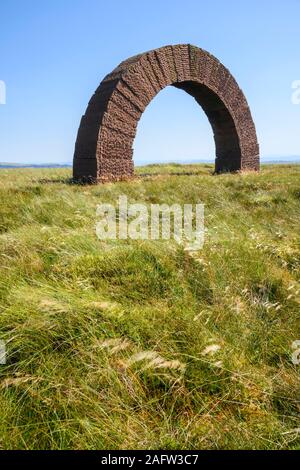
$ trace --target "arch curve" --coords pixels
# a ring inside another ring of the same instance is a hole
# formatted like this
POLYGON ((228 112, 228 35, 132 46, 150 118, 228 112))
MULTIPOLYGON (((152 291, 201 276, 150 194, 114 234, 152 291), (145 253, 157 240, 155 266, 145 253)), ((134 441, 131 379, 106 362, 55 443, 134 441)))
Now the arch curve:
POLYGON ((90 100, 86 111, 81 120, 76 142, 73 165, 73 177, 78 180, 86 179, 99 182, 114 181, 130 177, 134 174, 133 155, 133 143, 136 133, 138 121, 146 107, 159 91, 169 85, 182 89, 191 95, 204 110, 213 129, 216 151, 215 171, 220 172, 246 170, 259 170, 259 150, 254 123, 245 96, 230 72, 214 56, 200 48, 187 44, 167 46, 132 57, 124 61, 108 75, 103 80, 90 100))

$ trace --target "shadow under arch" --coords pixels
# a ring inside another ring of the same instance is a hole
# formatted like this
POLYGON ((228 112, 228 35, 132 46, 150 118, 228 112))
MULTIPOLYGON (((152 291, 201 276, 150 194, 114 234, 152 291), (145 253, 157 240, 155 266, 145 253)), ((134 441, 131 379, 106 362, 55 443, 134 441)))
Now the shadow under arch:
POLYGON ((259 150, 254 123, 245 96, 228 70, 214 56, 199 48, 188 45, 167 46, 133 57, 123 62, 110 74, 106 76, 90 100, 85 115, 82 117, 76 141, 73 165, 73 176, 75 180, 92 180, 97 182, 114 181, 128 178, 134 175, 133 152, 133 144, 139 120, 146 107, 159 91, 169 85, 182 89, 195 98, 206 114, 213 130, 216 150, 215 171, 220 172, 259 169, 259 150))

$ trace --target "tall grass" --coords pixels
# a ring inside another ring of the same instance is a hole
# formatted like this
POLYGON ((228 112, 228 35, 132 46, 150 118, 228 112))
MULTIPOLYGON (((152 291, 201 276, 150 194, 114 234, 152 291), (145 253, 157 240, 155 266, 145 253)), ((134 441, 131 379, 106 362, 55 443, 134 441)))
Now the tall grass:
POLYGON ((69 170, 0 170, 0 208, 0 338, 7 344, 7 365, 0 365, 0 447, 4 449, 229 449, 235 448, 262 449, 300 448, 299 414, 300 410, 300 367, 291 362, 292 342, 300 338, 299 304, 300 300, 300 165, 265 166, 260 174, 212 175, 212 167, 208 165, 140 167, 138 174, 148 174, 132 181, 98 186, 79 186, 70 184, 69 170), (96 205, 101 202, 115 202, 120 194, 127 194, 129 202, 158 203, 204 203, 206 232, 203 250, 190 254, 173 241, 99 241, 95 235, 96 205))

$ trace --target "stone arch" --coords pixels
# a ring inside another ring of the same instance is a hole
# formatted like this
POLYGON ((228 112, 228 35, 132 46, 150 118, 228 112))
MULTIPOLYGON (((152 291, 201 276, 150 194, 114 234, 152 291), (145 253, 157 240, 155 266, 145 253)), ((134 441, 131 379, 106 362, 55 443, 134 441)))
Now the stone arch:
POLYGON ((230 72, 213 56, 200 48, 188 44, 184 45, 167 46, 135 56, 123 62, 111 73, 105 77, 89 102, 85 115, 82 117, 76 140, 73 167, 73 177, 78 180, 93 180, 98 182, 115 181, 130 177, 134 174, 133 155, 133 144, 139 119, 149 102, 166 86, 171 85, 181 89, 192 95, 205 112, 213 129, 216 151, 215 171, 220 172, 259 169, 259 150, 254 123, 245 96, 230 72))

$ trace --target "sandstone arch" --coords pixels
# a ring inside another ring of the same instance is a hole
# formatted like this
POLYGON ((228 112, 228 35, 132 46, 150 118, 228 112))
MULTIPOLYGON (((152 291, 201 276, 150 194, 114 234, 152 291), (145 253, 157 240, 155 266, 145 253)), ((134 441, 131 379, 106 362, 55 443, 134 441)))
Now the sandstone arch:
POLYGON ((160 90, 169 85, 182 89, 194 97, 207 115, 213 130, 216 149, 216 159, 215 168, 216 172, 259 169, 259 149, 255 128, 245 96, 228 69, 223 66, 215 57, 200 48, 187 44, 183 45, 167 46, 135 56, 121 63, 113 72, 106 76, 90 100, 85 115, 82 117, 76 141, 73 166, 73 175, 75 179, 86 179, 101 182, 118 180, 132 176, 134 171, 132 147, 139 119, 148 104, 160 90))

